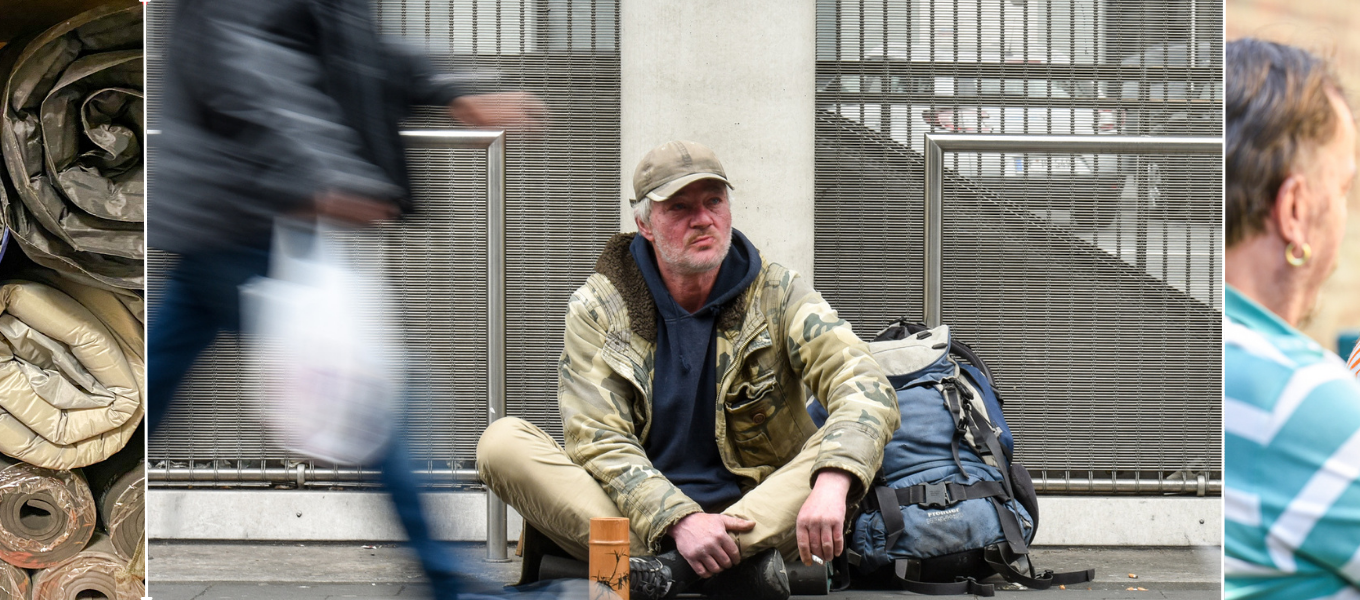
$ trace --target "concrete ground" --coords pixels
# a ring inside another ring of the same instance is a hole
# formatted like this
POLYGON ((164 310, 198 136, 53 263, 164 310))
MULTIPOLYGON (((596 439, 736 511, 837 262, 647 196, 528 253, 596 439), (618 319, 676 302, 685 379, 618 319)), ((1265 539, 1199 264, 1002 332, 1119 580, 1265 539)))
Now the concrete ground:
MULTIPOLYGON (((149 550, 149 595, 157 600, 225 600, 424 598, 429 596, 417 563, 405 549, 392 544, 317 544, 234 542, 182 542, 152 541, 149 550)), ((1157 598, 1197 600, 1221 597, 1221 564, 1219 547, 1161 548, 1046 548, 1035 549, 1036 564, 1057 570, 1096 568, 1097 578, 1093 583, 1062 590, 998 592, 998 597, 1012 597, 1018 600, 1052 598, 1076 599, 1157 598)), ((491 588, 518 580, 519 562, 493 563, 485 561, 483 544, 450 544, 476 583, 491 588)), ((906 592, 852 591, 835 593, 830 600, 876 600, 902 597, 906 592)))

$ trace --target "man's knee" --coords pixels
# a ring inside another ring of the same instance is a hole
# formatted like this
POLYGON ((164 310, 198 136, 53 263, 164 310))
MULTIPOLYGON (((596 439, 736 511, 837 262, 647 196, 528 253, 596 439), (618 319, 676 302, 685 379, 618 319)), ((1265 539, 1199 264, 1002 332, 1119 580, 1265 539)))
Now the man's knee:
POLYGON ((518 417, 504 417, 493 422, 485 429, 478 442, 476 453, 476 464, 479 476, 485 483, 489 483, 492 475, 505 472, 508 467, 523 460, 525 456, 524 440, 536 437, 536 426, 518 417))

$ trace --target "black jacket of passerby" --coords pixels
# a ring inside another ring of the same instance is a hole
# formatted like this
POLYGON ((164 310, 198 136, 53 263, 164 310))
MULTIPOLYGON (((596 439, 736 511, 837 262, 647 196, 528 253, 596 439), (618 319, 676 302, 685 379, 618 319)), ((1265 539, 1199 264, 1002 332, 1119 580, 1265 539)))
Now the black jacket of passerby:
POLYGON ((271 222, 277 214, 308 208, 319 191, 332 190, 395 202, 409 210, 408 177, 397 125, 414 104, 446 105, 462 92, 451 77, 437 75, 426 58, 416 51, 381 41, 371 20, 369 0, 180 0, 173 15, 164 77, 161 134, 152 138, 152 184, 149 191, 149 246, 182 254, 234 246, 267 246, 271 222))

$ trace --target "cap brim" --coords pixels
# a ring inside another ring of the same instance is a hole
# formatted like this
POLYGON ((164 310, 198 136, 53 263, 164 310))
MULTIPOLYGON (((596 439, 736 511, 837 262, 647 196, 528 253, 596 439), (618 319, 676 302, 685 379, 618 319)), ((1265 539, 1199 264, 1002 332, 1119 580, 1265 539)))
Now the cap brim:
POLYGON ((651 191, 644 195, 646 198, 655 202, 663 202, 686 186, 694 182, 706 179, 715 179, 721 181, 729 187, 734 189, 734 186, 723 176, 713 173, 693 173, 663 184, 655 188, 651 191))

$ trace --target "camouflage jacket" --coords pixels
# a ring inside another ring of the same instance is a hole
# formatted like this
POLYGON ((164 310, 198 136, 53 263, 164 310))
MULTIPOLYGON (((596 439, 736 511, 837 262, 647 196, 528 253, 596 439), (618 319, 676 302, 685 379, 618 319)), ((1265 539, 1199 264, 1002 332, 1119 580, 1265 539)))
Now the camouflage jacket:
MULTIPOLYGON (((763 260, 760 274, 738 298, 722 308, 717 320, 717 373, 716 440, 725 467, 742 478, 743 491, 749 490, 798 454, 816 428, 805 410, 808 392, 824 403, 830 415, 814 469, 835 468, 850 472, 857 481, 851 502, 869 488, 882 459, 883 448, 900 421, 895 395, 879 365, 870 356, 867 346, 807 282, 787 268, 763 260)), ((566 320, 564 350, 559 362, 559 401, 568 455, 594 476, 654 551, 668 527, 684 516, 703 510, 654 468, 642 447, 650 432, 657 310, 640 272, 628 249, 634 234, 620 234, 611 239, 587 282, 572 295, 566 320)))

